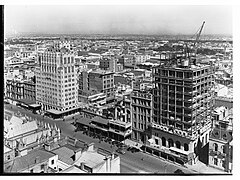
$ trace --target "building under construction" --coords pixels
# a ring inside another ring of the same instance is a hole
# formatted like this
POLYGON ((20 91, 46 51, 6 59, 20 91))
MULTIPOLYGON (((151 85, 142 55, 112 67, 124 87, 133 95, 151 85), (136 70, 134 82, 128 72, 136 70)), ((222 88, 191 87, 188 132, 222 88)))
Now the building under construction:
POLYGON ((154 86, 153 93, 153 109, 152 132, 153 136, 152 137, 154 144, 160 147, 166 147, 171 153, 179 155, 183 158, 184 163, 194 164, 199 159, 207 164, 209 138, 211 127, 211 115, 213 108, 214 82, 214 73, 211 65, 206 65, 198 64, 190 59, 186 58, 178 59, 176 58, 163 62, 157 67, 153 69, 154 86))

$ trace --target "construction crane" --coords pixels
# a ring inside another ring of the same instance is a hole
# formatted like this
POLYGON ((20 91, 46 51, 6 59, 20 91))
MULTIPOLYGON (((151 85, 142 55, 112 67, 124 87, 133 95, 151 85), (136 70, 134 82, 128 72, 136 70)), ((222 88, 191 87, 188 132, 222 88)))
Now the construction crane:
POLYGON ((185 44, 184 51, 185 57, 187 60, 188 58, 190 62, 189 65, 192 64, 196 65, 196 58, 197 48, 196 46, 199 41, 200 37, 201 34, 205 23, 205 20, 201 26, 199 31, 197 31, 196 39, 194 41, 193 47, 194 53, 194 57, 190 56, 190 53, 189 48, 186 42, 185 44))
POLYGON ((198 34, 197 35, 196 39, 194 43, 194 49, 195 47, 198 42, 202 31, 205 23, 205 21, 203 21, 203 23, 200 29, 198 34))

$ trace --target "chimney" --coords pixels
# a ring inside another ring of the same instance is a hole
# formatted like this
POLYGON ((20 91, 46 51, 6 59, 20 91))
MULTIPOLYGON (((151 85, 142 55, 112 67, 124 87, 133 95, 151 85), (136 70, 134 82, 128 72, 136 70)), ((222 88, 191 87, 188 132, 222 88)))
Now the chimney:
POLYGON ((107 155, 106 155, 104 160, 106 161, 106 170, 107 174, 109 172, 111 172, 110 162, 111 160, 111 156, 107 155))
POLYGON ((51 150, 50 145, 49 143, 45 143, 44 145, 44 149, 48 151, 50 151, 51 150))
POLYGON ((76 149, 78 150, 74 151, 75 161, 76 161, 80 158, 82 153, 81 149, 76 149))
POLYGON ((84 170, 84 166, 85 164, 86 163, 82 162, 80 164, 80 169, 83 170, 84 170))

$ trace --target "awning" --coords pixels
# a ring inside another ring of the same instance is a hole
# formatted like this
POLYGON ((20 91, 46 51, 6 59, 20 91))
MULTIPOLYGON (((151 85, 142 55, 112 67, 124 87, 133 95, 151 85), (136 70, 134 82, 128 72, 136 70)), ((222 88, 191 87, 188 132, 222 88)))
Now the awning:
POLYGON ((53 109, 49 109, 51 110, 47 110, 46 112, 52 114, 57 115, 64 114, 62 113, 64 112, 53 109))
POLYGON ((21 99, 16 101, 19 101, 17 102, 23 103, 27 105, 31 104, 35 104, 37 102, 32 100, 26 99, 21 99))
POLYGON ((92 119, 90 119, 94 122, 96 122, 100 124, 108 125, 109 121, 110 120, 97 116, 96 116, 92 119))
POLYGON ((187 151, 186 151, 173 147, 168 148, 172 151, 182 154, 188 156, 189 152, 187 151))
POLYGON ((142 144, 141 144, 137 142, 135 142, 129 139, 126 139, 125 142, 126 145, 137 148, 137 149, 141 149, 139 148, 142 147, 142 144))
POLYGON ((29 107, 36 109, 41 108, 41 105, 37 104, 30 104, 29 107))

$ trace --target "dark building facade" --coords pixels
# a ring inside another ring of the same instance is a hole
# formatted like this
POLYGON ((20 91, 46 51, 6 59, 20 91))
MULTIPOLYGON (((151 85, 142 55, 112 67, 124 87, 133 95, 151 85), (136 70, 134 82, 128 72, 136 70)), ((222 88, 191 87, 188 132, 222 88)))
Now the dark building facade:
MULTIPOLYGON (((205 146, 208 146, 211 127, 211 120, 213 107, 214 85, 213 68, 209 65, 198 65, 174 64, 167 64, 165 63, 153 69, 154 86, 153 95, 153 110, 152 133, 154 141, 154 144, 168 148, 174 152, 179 153, 186 156, 187 162, 191 164, 202 158, 203 150, 205 146)), ((202 160, 206 163, 207 160, 202 160)), ((204 150, 208 152, 208 149, 204 150)))

